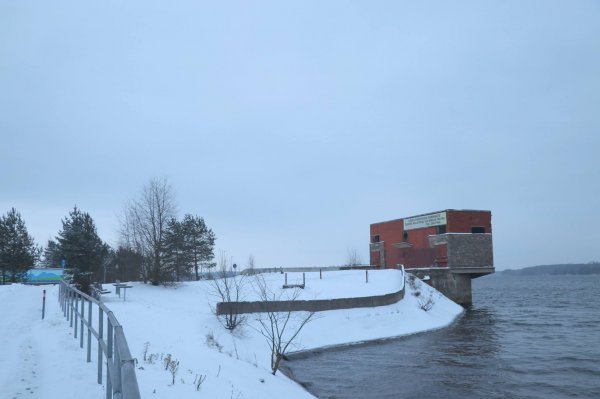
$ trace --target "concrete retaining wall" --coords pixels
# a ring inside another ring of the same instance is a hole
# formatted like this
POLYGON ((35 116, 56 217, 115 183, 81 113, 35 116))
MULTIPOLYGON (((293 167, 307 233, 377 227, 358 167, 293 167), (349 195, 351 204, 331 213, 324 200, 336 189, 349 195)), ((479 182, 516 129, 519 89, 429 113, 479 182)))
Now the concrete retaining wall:
POLYGON ((264 301, 242 302, 223 302, 217 303, 217 315, 236 313, 238 314, 249 313, 272 312, 299 311, 308 311, 313 312, 330 310, 384 306, 389 305, 397 302, 404 298, 405 288, 397 292, 378 296, 351 298, 345 298, 322 300, 305 300, 283 301, 264 301))
POLYGON ((426 276, 430 277, 424 281, 439 291, 445 296, 457 303, 464 306, 472 304, 471 277, 467 274, 457 274, 453 273, 447 268, 443 268, 435 269, 430 268, 426 269, 410 269, 409 272, 419 278, 423 280, 426 276))

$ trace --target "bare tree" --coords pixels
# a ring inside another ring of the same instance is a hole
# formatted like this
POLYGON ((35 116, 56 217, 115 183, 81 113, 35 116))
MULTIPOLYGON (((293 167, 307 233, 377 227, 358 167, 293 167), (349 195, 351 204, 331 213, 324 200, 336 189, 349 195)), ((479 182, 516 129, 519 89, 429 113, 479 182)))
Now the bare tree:
MULTIPOLYGON (((219 256, 218 266, 219 270, 211 281, 211 289, 212 293, 219 301, 235 303, 243 300, 246 286, 246 276, 241 274, 236 275, 232 269, 232 263, 225 252, 222 251, 219 256)), ((238 309, 234 305, 229 307, 227 313, 217 317, 223 326, 232 332, 235 328, 244 323, 246 319, 243 315, 239 313, 238 309)))
POLYGON ((142 190, 139 196, 133 199, 126 207, 122 221, 121 232, 123 242, 130 248, 135 250, 144 255, 146 261, 143 271, 145 281, 149 280, 156 286, 167 278, 164 272, 165 238, 169 221, 175 217, 176 210, 174 197, 172 189, 166 178, 156 179, 151 180, 142 190))
POLYGON ((350 248, 350 246, 347 250, 347 256, 346 265, 349 266, 356 266, 361 265, 362 261, 358 252, 355 248, 350 248))
MULTIPOLYGON (((298 336, 303 327, 314 318, 315 312, 293 312, 290 310, 281 312, 267 311, 259 314, 257 320, 259 324, 258 330, 268 343, 271 353, 271 366, 272 374, 275 375, 290 346, 298 336)), ((269 289, 268 285, 262 276, 257 275, 255 281, 257 291, 263 301, 277 301, 282 299, 290 301, 296 300, 300 294, 300 289, 293 290, 286 298, 282 298, 282 293, 278 294, 269 289)))

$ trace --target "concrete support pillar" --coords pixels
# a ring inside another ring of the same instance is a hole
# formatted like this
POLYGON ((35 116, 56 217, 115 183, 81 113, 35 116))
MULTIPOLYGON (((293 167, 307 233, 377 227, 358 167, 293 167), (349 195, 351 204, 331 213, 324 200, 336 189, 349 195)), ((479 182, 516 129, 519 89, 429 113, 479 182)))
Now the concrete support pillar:
POLYGON ((429 278, 426 282, 434 288, 453 301, 463 306, 467 306, 472 304, 471 276, 468 274, 463 274, 453 273, 448 269, 413 269, 408 271, 422 280, 425 276, 429 276, 429 278))

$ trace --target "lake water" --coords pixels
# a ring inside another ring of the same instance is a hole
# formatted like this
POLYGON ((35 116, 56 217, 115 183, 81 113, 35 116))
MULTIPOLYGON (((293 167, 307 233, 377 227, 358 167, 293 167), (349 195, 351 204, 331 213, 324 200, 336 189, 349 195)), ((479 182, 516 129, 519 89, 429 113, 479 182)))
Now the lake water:
POLYGON ((373 399, 394 398, 536 398, 600 398, 600 275, 532 276, 521 277, 496 275, 473 280, 473 306, 454 324, 446 329, 375 343, 297 355, 284 365, 292 371, 295 379, 321 399, 345 398, 369 398, 373 399))

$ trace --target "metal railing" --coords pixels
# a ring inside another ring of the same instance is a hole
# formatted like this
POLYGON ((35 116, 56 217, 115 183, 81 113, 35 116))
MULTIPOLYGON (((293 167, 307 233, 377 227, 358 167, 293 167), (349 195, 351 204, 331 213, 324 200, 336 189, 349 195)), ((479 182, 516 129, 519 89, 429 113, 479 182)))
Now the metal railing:
POLYGON ((87 328, 87 362, 91 362, 92 352, 92 335, 97 342, 98 385, 103 383, 103 360, 106 359, 106 399, 140 399, 139 389, 135 372, 135 359, 131 357, 123 329, 112 312, 103 303, 61 281, 59 293, 59 300, 63 313, 73 330, 74 339, 79 338, 80 349, 84 347, 84 328, 87 328), (96 306, 98 314, 96 324, 93 320, 93 310, 96 306))

